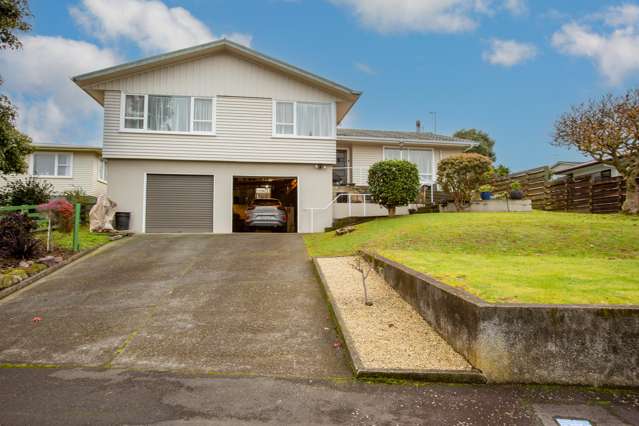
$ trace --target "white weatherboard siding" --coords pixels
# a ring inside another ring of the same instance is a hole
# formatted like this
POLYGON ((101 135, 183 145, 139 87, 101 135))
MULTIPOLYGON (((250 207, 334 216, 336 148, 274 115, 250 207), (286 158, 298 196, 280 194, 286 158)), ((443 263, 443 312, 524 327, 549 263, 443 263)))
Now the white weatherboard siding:
MULTIPOLYGON (((105 183, 98 181, 98 174, 99 158, 96 153, 88 152, 56 151, 60 153, 69 153, 73 155, 72 177, 35 177, 38 179, 46 181, 52 184, 54 189, 54 193, 58 194, 70 190, 81 188, 89 195, 96 196, 106 193, 107 186, 105 183)), ((28 175, 2 175, 9 180, 15 180, 24 177, 28 175)), ((0 187, 5 186, 5 180, 0 177, 0 187)), ((28 160, 31 168, 32 157, 30 156, 28 160)), ((45 150, 37 151, 40 152, 50 152, 45 150)))
MULTIPOLYGON (((355 185, 367 185, 368 169, 375 163, 383 160, 383 155, 384 146, 390 146, 397 147, 397 145, 388 145, 368 143, 369 144, 355 144, 349 145, 341 142, 337 148, 346 147, 350 147, 351 156, 350 160, 352 167, 352 180, 355 185)), ((462 148, 440 148, 435 145, 411 145, 407 144, 406 147, 416 149, 422 148, 433 149, 434 153, 434 159, 435 163, 433 173, 436 177, 437 169, 437 164, 440 160, 456 154, 461 154, 465 150, 462 148)))
POLYGON ((298 81, 282 73, 272 71, 262 66, 230 54, 217 54, 186 62, 158 68, 124 78, 95 84, 86 88, 95 90, 118 91, 128 93, 177 95, 190 96, 231 96, 269 98, 283 100, 329 102, 337 100, 334 96, 309 85, 298 81))
POLYGON ((272 136, 272 100, 264 98, 218 96, 216 103, 216 135, 165 134, 121 131, 120 124, 121 92, 108 90, 105 94, 104 117, 104 139, 103 154, 105 158, 127 158, 152 159, 227 161, 239 162, 333 164, 335 160, 335 149, 336 143, 334 139, 288 138, 276 138, 272 136))
POLYGON ((329 205, 332 198, 332 167, 316 169, 313 165, 305 164, 240 163, 195 161, 134 160, 114 159, 108 161, 109 186, 108 197, 118 204, 118 211, 131 212, 131 230, 135 232, 144 232, 144 208, 145 199, 145 174, 173 174, 214 175, 213 232, 218 233, 232 233, 233 187, 233 176, 243 176, 294 177, 299 178, 298 187, 298 232, 311 232, 311 214, 309 208, 329 208, 316 213, 314 219, 314 231, 321 231, 332 224, 332 209, 329 205))

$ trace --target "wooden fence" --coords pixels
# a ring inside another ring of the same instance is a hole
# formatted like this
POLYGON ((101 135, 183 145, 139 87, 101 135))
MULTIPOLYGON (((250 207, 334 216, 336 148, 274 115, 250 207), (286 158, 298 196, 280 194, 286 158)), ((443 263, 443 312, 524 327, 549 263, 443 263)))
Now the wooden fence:
POLYGON ((621 207, 625 199, 625 183, 621 177, 605 178, 590 175, 573 178, 566 177, 550 181, 551 174, 548 167, 541 167, 495 179, 493 183, 495 193, 510 191, 510 184, 514 181, 519 181, 526 197, 532 200, 533 208, 542 210, 595 213, 615 213, 621 211, 621 207))
POLYGON ((550 178, 550 170, 547 166, 516 173, 503 177, 496 178, 493 183, 495 193, 504 192, 508 192, 512 189, 510 186, 512 182, 517 181, 522 185, 522 189, 527 198, 532 200, 533 209, 544 209, 546 204, 547 195, 546 194, 546 185, 550 178))
POLYGON ((14 213, 18 213, 27 214, 31 218, 37 223, 38 227, 37 231, 42 231, 47 230, 48 222, 48 218, 46 214, 41 213, 37 211, 37 205, 22 205, 18 206, 10 206, 0 207, 0 215, 5 214, 14 213))

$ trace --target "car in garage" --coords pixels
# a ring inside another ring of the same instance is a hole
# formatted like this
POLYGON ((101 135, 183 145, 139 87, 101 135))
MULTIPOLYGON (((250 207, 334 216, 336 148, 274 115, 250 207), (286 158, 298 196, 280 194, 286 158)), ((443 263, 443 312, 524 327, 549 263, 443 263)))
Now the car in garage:
POLYGON ((281 201, 275 198, 264 198, 260 199, 255 199, 247 208, 245 223, 251 229, 268 229, 279 230, 285 232, 287 228, 287 224, 288 220, 286 210, 281 201))

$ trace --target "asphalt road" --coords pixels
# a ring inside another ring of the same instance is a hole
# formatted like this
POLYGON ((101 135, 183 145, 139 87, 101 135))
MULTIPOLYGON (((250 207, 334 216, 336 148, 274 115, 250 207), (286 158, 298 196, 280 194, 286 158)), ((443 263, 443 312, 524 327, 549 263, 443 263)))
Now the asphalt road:
POLYGON ((324 380, 242 376, 237 377, 125 371, 121 370, 20 368, 0 368, 0 425, 149 424, 208 425, 307 424, 388 425, 543 425, 542 421, 560 415, 586 417, 599 425, 639 425, 639 391, 618 391, 563 387, 421 384, 404 383, 400 384, 368 383, 344 379, 324 380))

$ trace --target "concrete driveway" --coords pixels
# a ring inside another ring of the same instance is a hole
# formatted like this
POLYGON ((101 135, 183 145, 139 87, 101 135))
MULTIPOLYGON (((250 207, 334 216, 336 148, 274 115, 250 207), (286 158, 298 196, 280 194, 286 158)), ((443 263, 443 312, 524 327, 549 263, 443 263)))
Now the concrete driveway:
POLYGON ((308 377, 350 376, 342 349, 333 348, 336 334, 301 236, 289 234, 239 234, 235 235, 141 235, 112 244, 45 278, 36 284, 0 302, 0 363, 45 364, 132 368, 308 377), (37 325, 32 322, 34 315, 44 318, 37 325))

